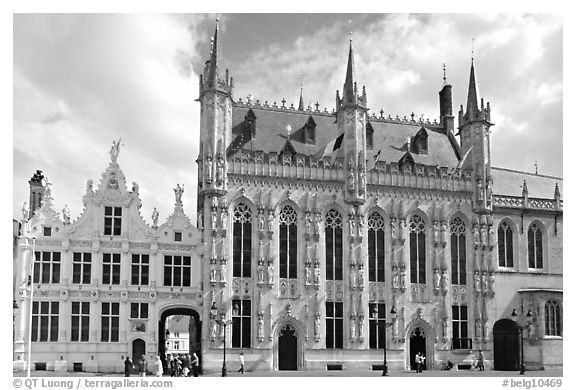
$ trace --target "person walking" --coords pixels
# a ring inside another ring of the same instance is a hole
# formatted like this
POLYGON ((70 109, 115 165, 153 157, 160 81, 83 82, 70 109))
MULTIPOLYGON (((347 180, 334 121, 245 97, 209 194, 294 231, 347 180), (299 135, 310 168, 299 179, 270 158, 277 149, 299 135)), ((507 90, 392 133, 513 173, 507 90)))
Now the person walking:
POLYGON ((478 370, 480 371, 484 371, 484 356, 482 351, 479 351, 478 362, 478 370))
POLYGON ((163 366, 161 358, 158 356, 156 356, 156 359, 154 363, 155 375, 157 377, 162 377, 163 373, 163 366))
POLYGON ((139 374, 141 377, 145 377, 147 371, 148 365, 144 355, 143 355, 140 360, 138 364, 139 366, 139 374))
POLYGON ((192 368, 192 372, 194 377, 198 377, 199 365, 199 359, 196 353, 194 353, 196 352, 192 353, 192 358, 191 362, 192 368))
POLYGON ((125 371, 125 377, 130 377, 131 373, 131 371, 134 367, 133 363, 130 359, 128 355, 124 361, 125 371))
POLYGON ((245 361, 244 356, 242 351, 239 356, 239 359, 240 367, 238 371, 239 373, 244 374, 244 367, 245 361))

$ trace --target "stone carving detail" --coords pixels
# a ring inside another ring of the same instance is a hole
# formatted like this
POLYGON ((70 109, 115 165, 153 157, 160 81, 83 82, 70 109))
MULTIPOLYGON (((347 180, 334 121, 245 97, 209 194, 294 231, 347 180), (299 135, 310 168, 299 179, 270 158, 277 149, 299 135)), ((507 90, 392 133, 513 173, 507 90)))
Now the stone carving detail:
POLYGON ((264 312, 259 310, 258 314, 257 325, 257 336, 258 342, 262 343, 264 339, 264 312))
POLYGON ((321 317, 320 313, 316 313, 314 319, 314 338, 317 343, 320 339, 320 331, 321 321, 321 317))

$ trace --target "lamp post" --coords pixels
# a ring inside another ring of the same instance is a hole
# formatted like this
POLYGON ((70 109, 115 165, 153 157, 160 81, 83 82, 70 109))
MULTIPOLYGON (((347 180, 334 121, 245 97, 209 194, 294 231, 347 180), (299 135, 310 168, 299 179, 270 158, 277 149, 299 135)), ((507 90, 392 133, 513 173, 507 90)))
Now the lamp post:
POLYGON ((34 276, 35 256, 35 242, 36 238, 34 236, 32 239, 32 248, 31 263, 29 279, 29 292, 30 296, 29 309, 29 319, 28 340, 27 373, 27 377, 30 377, 31 365, 31 358, 32 328, 33 312, 34 276))
MULTIPOLYGON (((226 330, 229 325, 233 324, 233 319, 229 320, 225 320, 225 315, 222 311, 219 315, 214 301, 211 308, 211 315, 215 322, 219 325, 224 328, 223 349, 223 357, 222 370, 221 377, 227 377, 226 354, 226 335, 227 331, 226 330)), ((236 304, 233 306, 232 315, 233 317, 237 316, 238 312, 238 307, 236 304)))
POLYGON ((517 316, 516 309, 513 309, 511 315, 512 319, 520 330, 521 352, 520 375, 525 375, 526 367, 524 357, 524 352, 523 333, 524 329, 529 328, 531 324, 533 315, 532 316, 531 310, 528 310, 526 316, 526 324, 522 325, 517 323, 517 316))
POLYGON ((377 326, 383 326, 384 342, 384 354, 383 369, 382 376, 388 376, 387 354, 387 350, 386 337, 387 328, 393 325, 396 319, 396 310, 394 306, 392 308, 390 312, 391 317, 392 321, 388 323, 384 318, 384 322, 380 322, 378 315, 378 311, 377 306, 375 306, 372 315, 373 319, 377 320, 377 326))

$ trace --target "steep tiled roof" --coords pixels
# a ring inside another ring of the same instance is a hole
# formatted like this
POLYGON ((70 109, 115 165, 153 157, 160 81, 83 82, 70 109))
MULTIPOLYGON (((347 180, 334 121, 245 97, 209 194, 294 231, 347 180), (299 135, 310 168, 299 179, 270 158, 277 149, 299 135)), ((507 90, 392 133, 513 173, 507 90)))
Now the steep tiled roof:
POLYGON ((558 183, 561 196, 563 199, 563 179, 554 177, 541 175, 537 175, 532 173, 522 172, 501 168, 496 168, 492 167, 493 185, 493 193, 496 195, 521 196, 523 183, 526 180, 529 198, 545 198, 550 199, 554 198, 555 185, 558 183))
MULTIPOLYGON (((256 135, 254 139, 250 139, 250 135, 244 127, 243 122, 249 108, 245 106, 233 106, 232 140, 229 150, 229 156, 241 149, 247 150, 279 153, 286 143, 286 126, 290 125, 292 129, 291 136, 291 143, 297 153, 311 156, 317 153, 329 142, 338 137, 339 133, 335 116, 325 113, 283 109, 260 108, 256 106, 251 107, 256 116, 256 135), (304 133, 303 128, 311 114, 316 124, 316 141, 314 145, 304 143, 304 133)), ((370 119, 374 132, 374 147, 372 151, 368 150, 366 156, 369 161, 374 154, 381 150, 379 161, 392 162, 398 162, 406 152, 406 139, 414 136, 423 126, 427 128, 428 135, 428 154, 411 153, 416 163, 434 166, 451 167, 456 167, 459 159, 447 136, 441 132, 441 127, 415 122, 398 122, 375 119, 370 119)))

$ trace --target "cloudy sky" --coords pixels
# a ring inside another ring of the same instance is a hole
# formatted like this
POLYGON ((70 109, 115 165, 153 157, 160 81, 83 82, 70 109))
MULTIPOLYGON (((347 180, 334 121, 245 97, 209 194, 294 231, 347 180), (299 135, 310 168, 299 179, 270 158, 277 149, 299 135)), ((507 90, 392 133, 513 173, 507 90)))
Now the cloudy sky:
MULTIPOLYGON (((184 202, 187 213, 194 216, 199 123, 198 75, 207 57, 215 23, 215 14, 16 14, 13 19, 13 216, 20 219, 22 203, 28 200, 28 181, 37 168, 49 177, 57 211, 68 205, 74 220, 81 214, 86 180, 92 179, 97 183, 108 164, 111 141, 121 137, 123 142, 118 161, 129 183, 139 182, 143 216, 149 223, 153 206, 158 208, 161 223, 171 213, 174 202, 173 188, 179 183, 185 185, 184 202)), ((453 86, 454 113, 465 102, 473 37, 476 74, 480 96, 491 102, 493 127, 492 138, 493 166, 533 172, 536 159, 539 173, 562 177, 563 27, 561 16, 546 14, 220 14, 222 60, 235 80, 235 99, 251 94, 260 101, 297 103, 302 79, 306 104, 317 102, 332 111, 336 89, 343 88, 349 35, 352 29, 358 83, 366 86, 370 110, 400 116, 412 114, 432 119, 438 118, 438 92, 442 85, 442 64, 446 63, 448 80, 453 86)))

